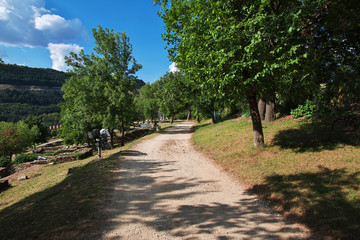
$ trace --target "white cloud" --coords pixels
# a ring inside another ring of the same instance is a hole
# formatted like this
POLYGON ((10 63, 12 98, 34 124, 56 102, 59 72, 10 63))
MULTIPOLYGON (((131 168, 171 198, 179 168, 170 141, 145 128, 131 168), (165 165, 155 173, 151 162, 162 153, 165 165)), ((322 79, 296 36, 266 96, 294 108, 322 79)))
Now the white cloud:
POLYGON ((12 12, 13 8, 10 4, 8 4, 6 0, 0 0, 0 20, 7 20, 9 18, 9 14, 12 12))
POLYGON ((72 52, 79 53, 83 48, 75 44, 66 44, 60 43, 62 44, 57 44, 49 43, 48 48, 50 52, 50 57, 53 63, 52 68, 56 70, 63 71, 67 71, 68 67, 65 62, 64 57, 68 55, 72 52))
POLYGON ((0 44, 7 46, 22 46, 35 47, 39 46, 46 47, 51 42, 62 42, 68 40, 74 40, 83 35, 85 30, 80 20, 78 19, 67 20, 59 15, 52 14, 50 10, 46 9, 44 0, 0 0, 0 44))
POLYGON ((174 62, 169 66, 170 72, 174 73, 179 71, 179 69, 177 67, 175 62, 174 62))
POLYGON ((55 28, 53 27, 60 26, 66 26, 67 24, 66 20, 62 17, 58 15, 55 15, 45 14, 35 18, 35 28, 39 30, 51 30, 55 28))

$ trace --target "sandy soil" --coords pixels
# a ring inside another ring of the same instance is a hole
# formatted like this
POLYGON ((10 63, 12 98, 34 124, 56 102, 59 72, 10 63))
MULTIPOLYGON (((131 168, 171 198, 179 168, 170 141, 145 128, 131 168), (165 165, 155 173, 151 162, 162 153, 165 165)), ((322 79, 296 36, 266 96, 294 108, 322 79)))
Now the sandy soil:
POLYGON ((129 151, 124 152, 120 166, 116 173, 116 183, 113 187, 113 194, 102 209, 101 218, 103 228, 102 239, 216 239, 220 240, 231 239, 305 239, 309 236, 302 226, 287 223, 279 216, 273 213, 253 196, 246 194, 244 188, 224 173, 203 155, 195 151, 191 143, 191 123, 183 123, 150 140, 142 142, 129 151))

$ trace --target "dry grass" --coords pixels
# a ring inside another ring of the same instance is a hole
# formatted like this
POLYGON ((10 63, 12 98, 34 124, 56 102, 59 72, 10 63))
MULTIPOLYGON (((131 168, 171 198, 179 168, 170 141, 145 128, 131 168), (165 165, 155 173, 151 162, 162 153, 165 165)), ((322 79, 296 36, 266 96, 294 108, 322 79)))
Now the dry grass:
POLYGON ((320 231, 330 237, 360 239, 360 191, 359 187, 360 179, 360 132, 338 127, 331 135, 328 127, 323 125, 291 120, 286 118, 264 125, 265 147, 258 149, 252 148, 252 129, 251 122, 236 119, 227 121, 214 125, 197 125, 193 140, 196 146, 210 156, 225 169, 232 174, 253 193, 258 195, 271 203, 276 210, 291 218, 304 223, 314 230, 320 231))
MULTIPOLYGON (((44 239, 99 239, 101 235, 100 225, 97 221, 97 211, 102 204, 104 204, 105 198, 110 192, 113 179, 113 175, 112 171, 118 167, 121 160, 121 152, 128 149, 141 140, 152 138, 160 133, 157 132, 126 144, 126 146, 113 149, 108 151, 102 152, 102 159, 98 160, 96 156, 83 160, 53 165, 48 165, 41 167, 32 169, 25 174, 30 178, 25 181, 18 181, 14 179, 10 181, 12 187, 0 193, 0 239, 44 239), (73 172, 68 175, 67 173, 69 168, 73 168, 73 172)), ((168 128, 171 124, 161 123, 162 129, 168 128)))

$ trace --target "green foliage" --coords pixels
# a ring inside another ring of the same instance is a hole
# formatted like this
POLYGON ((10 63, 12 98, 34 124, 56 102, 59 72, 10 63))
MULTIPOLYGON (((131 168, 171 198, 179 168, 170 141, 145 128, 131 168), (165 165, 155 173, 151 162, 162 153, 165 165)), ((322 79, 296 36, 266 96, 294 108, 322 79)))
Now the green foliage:
POLYGON ((57 135, 57 131, 58 130, 55 129, 51 130, 50 134, 52 137, 56 137, 57 135))
POLYGON ((117 32, 98 26, 98 28, 93 30, 93 35, 95 39, 95 44, 94 53, 87 55, 82 51, 78 54, 72 53, 66 59, 67 64, 73 68, 72 77, 65 82, 62 89, 64 93, 65 103, 61 105, 61 114, 62 126, 60 134, 67 143, 82 143, 86 141, 87 137, 87 132, 95 128, 101 128, 120 129, 123 133, 126 127, 133 121, 136 115, 134 104, 134 94, 136 93, 135 84, 140 82, 134 75, 141 67, 132 55, 132 47, 126 34, 117 32))
POLYGON ((0 157, 0 167, 7 167, 11 165, 11 162, 10 158, 4 157, 0 157))
POLYGON ((291 110, 291 114, 296 120, 296 118, 305 117, 313 116, 315 114, 316 110, 316 106, 314 102, 309 100, 308 99, 304 105, 300 105, 295 109, 291 110))
POLYGON ((140 112, 140 116, 141 120, 149 119, 152 120, 156 119, 158 115, 159 106, 155 95, 156 93, 155 85, 150 85, 149 83, 145 85, 139 90, 139 93, 136 98, 136 106, 139 112, 140 112))
POLYGON ((29 162, 31 162, 37 159, 38 155, 39 154, 31 153, 27 154, 23 153, 21 154, 16 156, 13 162, 13 164, 17 165, 18 164, 29 162))
POLYGON ((0 121, 15 122, 16 122, 22 119, 27 116, 31 115, 35 116, 39 116, 43 114, 49 114, 56 113, 60 111, 60 108, 55 104, 42 106, 26 104, 16 103, 0 103, 0 121))
POLYGON ((0 157, 7 157, 11 159, 13 154, 21 153, 32 145, 33 137, 29 128, 24 122, 20 121, 15 124, 14 123, 0 122, 0 157))
POLYGON ((60 123, 60 112, 56 113, 43 114, 38 116, 40 119, 40 120, 44 126, 48 126, 59 125, 60 123))
POLYGON ((67 73, 62 72, 51 69, 33 68, 22 66, 7 64, 0 64, 0 84, 22 85, 25 86, 36 86, 57 87, 61 87, 66 79, 71 76, 67 73))
POLYGON ((0 91, 0 101, 3 103, 23 103, 21 104, 27 103, 31 105, 37 105, 41 106, 45 105, 58 104, 58 103, 63 101, 62 94, 61 92, 55 92, 49 91, 47 94, 46 92, 42 93, 33 91, 24 91, 16 90, 6 89, 2 91, 0 91))
POLYGON ((46 141, 46 138, 48 134, 48 128, 44 124, 41 119, 41 118, 34 116, 29 116, 23 119, 23 121, 29 126, 31 135, 33 140, 32 139, 33 144, 40 143, 42 143, 46 141))
POLYGON ((62 93, 59 92, 39 93, 36 92, 5 89, 5 90, 0 91, 0 121, 10 121, 15 122, 20 120, 30 115, 34 116, 38 116, 44 114, 49 114, 57 112, 60 112, 60 108, 58 106, 59 102, 63 102, 62 93))
POLYGON ((170 117, 174 117, 174 115, 185 110, 183 94, 186 92, 182 91, 185 85, 184 84, 186 80, 185 76, 179 72, 173 73, 169 72, 171 73, 167 73, 154 83, 156 90, 156 94, 157 102, 160 108, 160 112, 161 112, 170 117))
POLYGON ((81 160, 86 159, 87 155, 86 157, 86 154, 82 153, 76 153, 75 152, 74 157, 75 155, 77 160, 81 160))

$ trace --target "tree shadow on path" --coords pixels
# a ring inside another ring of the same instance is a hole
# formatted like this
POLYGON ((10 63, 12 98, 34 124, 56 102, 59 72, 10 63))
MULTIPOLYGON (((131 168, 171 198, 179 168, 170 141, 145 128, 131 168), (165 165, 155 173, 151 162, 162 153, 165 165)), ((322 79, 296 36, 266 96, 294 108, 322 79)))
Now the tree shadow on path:
MULTIPOLYGON (((207 204, 200 202, 187 202, 186 199, 204 194, 208 194, 215 190, 203 190, 207 185, 216 183, 212 181, 206 181, 193 177, 179 177, 172 172, 176 171, 174 163, 168 160, 158 161, 139 158, 124 161, 117 176, 118 180, 114 187, 113 195, 103 210, 101 221, 107 234, 106 239, 121 239, 126 228, 133 224, 142 224, 153 230, 154 234, 164 234, 173 238, 190 239, 200 239, 205 236, 214 239, 233 239, 240 236, 246 238, 256 237, 266 239, 280 239, 283 234, 289 234, 289 239, 305 239, 305 237, 290 237, 295 233, 301 233, 300 229, 294 226, 289 227, 281 224, 280 220, 276 218, 253 198, 234 199, 232 205, 219 202, 214 202, 207 204), (273 223, 281 227, 272 227, 273 223), (156 175, 150 175, 153 173, 161 173, 156 175), (175 203, 174 208, 170 203, 175 203), (184 204, 178 202, 184 200, 184 204)), ((139 235, 134 234, 133 239, 139 239, 143 237, 139 229, 139 235)), ((133 156, 140 156, 137 152, 133 156)))

